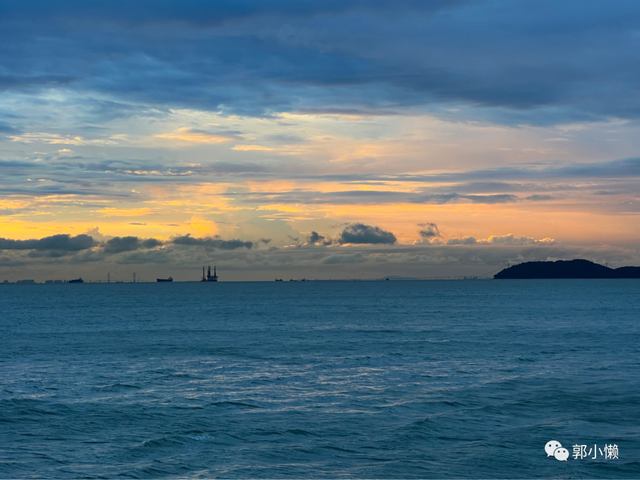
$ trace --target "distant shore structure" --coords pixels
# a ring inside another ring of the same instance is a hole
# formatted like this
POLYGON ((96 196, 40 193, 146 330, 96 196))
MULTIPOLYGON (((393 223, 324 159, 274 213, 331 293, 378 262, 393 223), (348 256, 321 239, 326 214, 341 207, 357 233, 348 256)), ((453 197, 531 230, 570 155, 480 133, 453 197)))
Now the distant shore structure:
POLYGON ((205 268, 203 265, 203 273, 202 277, 201 282, 216 282, 218 281, 218 277, 216 271, 216 267, 214 264, 214 268, 213 275, 211 275, 211 266, 208 267, 207 272, 205 277, 205 268))

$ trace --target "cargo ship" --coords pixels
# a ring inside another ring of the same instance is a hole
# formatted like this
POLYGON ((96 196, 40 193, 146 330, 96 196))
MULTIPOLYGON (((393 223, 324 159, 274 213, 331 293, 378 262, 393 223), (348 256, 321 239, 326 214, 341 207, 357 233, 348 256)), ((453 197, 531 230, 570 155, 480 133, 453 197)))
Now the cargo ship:
POLYGON ((84 283, 84 282, 82 278, 78 278, 78 279, 69 280, 68 284, 69 283, 84 283))
POLYGON ((157 278, 157 282, 173 282, 173 278, 171 277, 169 277, 165 279, 163 278, 157 278))

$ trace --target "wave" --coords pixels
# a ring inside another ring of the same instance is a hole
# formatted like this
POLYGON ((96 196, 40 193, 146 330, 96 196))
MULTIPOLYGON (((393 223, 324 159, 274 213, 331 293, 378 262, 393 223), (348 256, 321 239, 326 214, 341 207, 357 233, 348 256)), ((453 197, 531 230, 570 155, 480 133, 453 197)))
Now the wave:
POLYGON ((224 408, 243 408, 258 409, 263 407, 252 404, 243 402, 231 401, 220 401, 214 402, 208 404, 215 407, 224 408))
POLYGON ((134 384, 120 383, 116 383, 111 385, 95 386, 91 387, 94 390, 100 391, 115 392, 128 389, 142 389, 142 387, 134 384))

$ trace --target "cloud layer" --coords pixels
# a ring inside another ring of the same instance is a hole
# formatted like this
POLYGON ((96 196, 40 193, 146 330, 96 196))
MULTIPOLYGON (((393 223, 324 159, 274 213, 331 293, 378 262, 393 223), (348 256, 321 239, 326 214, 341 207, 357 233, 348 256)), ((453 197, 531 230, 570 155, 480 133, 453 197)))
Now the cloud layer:
POLYGON ((66 252, 75 252, 92 248, 96 243, 92 237, 84 234, 73 237, 67 234, 60 234, 36 240, 17 240, 0 238, 0 250, 26 250, 43 251, 48 250, 66 252))
POLYGON ((351 111, 370 112, 462 103, 480 110, 470 116, 481 114, 510 123, 549 123, 612 117, 638 118, 640 107, 638 91, 637 33, 640 8, 636 2, 620 0, 606 3, 577 1, 554 2, 464 1, 340 2, 323 2, 319 5, 303 5, 299 2, 205 2, 201 1, 129 3, 99 0, 90 3, 33 1, 3 2, 0 19, 2 33, 0 89, 24 92, 53 87, 107 95, 117 102, 142 102, 166 107, 220 109, 242 114, 263 115, 276 111, 351 111))
POLYGON ((230 0, 141 1, 9 0, 0 3, 0 237, 0 274, 13 275, 36 266, 121 269, 190 268, 219 259, 226 268, 236 271, 312 268, 386 273, 384 265, 404 265, 408 273, 417 265, 488 265, 508 259, 588 253, 594 258, 633 259, 640 235, 638 182, 640 175, 639 2, 625 0, 611 1, 401 0, 394 2, 354 0, 321 2, 230 0))
POLYGON ((65 234, 29 241, 18 250, 10 247, 17 245, 5 239, 0 240, 0 269, 18 269, 9 278, 13 280, 23 278, 30 273, 39 281, 52 278, 67 279, 82 276, 87 280, 106 280, 106 272, 111 272, 112 281, 118 279, 130 279, 132 270, 138 272, 138 278, 172 275, 176 280, 198 280, 202 265, 216 264, 224 280, 243 279, 273 280, 273 276, 297 278, 380 278, 390 275, 421 278, 426 277, 454 277, 458 275, 489 275, 507 265, 527 261, 542 261, 566 258, 586 258, 599 263, 609 262, 616 266, 640 263, 640 254, 637 250, 601 248, 557 244, 550 239, 537 240, 529 237, 517 237, 513 235, 491 236, 485 240, 476 240, 471 237, 449 239, 447 243, 431 243, 427 246, 390 244, 392 233, 375 227, 352 225, 344 229, 359 235, 374 235, 360 240, 371 242, 367 244, 299 244, 294 248, 260 247, 246 248, 246 242, 234 249, 213 249, 210 242, 216 238, 201 239, 188 237, 197 241, 187 244, 171 240, 154 244, 152 240, 133 237, 115 237, 105 241, 91 240, 94 246, 85 249, 88 243, 77 246, 77 250, 63 251, 55 237, 75 238, 65 234))
POLYGON ((379 227, 366 225, 361 223, 356 223, 347 226, 341 233, 337 241, 341 244, 393 244, 397 242, 396 236, 391 232, 383 230, 379 227))

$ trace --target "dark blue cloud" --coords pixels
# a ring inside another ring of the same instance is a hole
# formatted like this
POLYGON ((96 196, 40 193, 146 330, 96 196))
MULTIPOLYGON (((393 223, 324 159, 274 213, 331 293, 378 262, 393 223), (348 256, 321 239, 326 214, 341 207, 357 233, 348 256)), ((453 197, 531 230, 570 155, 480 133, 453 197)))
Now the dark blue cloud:
POLYGON ((7 122, 0 121, 0 135, 3 134, 8 134, 17 133, 17 130, 12 126, 6 123, 7 122))
POLYGON ((90 236, 82 234, 73 237, 67 234, 58 234, 40 239, 22 240, 17 240, 0 238, 0 250, 24 250, 47 251, 49 250, 63 252, 74 252, 89 249, 96 245, 94 239, 90 236))
POLYGON ((333 240, 317 233, 316 231, 312 231, 310 235, 307 238, 307 244, 312 245, 322 245, 327 246, 333 244, 333 240))
POLYGON ((426 223, 418 225, 420 226, 419 234, 422 239, 429 240, 436 238, 441 237, 440 231, 435 223, 426 223))
POLYGON ((321 2, 311 2, 295 0, 283 0, 264 2, 253 0, 218 0, 214 2, 207 0, 139 0, 135 2, 120 0, 86 2, 82 0, 62 0, 55 2, 44 0, 4 0, 0 6, 0 15, 6 17, 23 21, 35 18, 66 22, 72 19, 80 19, 96 21, 113 21, 127 23, 184 22, 199 25, 219 24, 232 19, 262 16, 300 17, 331 14, 342 14, 352 11, 390 12, 413 11, 432 12, 468 1, 454 0, 396 0, 392 7, 385 0, 325 0, 321 2))
POLYGON ((141 249, 149 249, 164 245, 161 241, 153 238, 147 239, 142 239, 135 236, 127 236, 125 237, 115 237, 107 241, 104 246, 104 251, 111 254, 138 250, 141 249))
MULTIPOLYGON (((249 204, 268 204, 272 203, 291 204, 331 204, 340 205, 349 204, 368 205, 402 203, 425 204, 440 204, 464 202, 479 204, 495 204, 514 203, 524 200, 515 195, 509 194, 481 195, 463 195, 456 193, 415 193, 396 191, 354 190, 356 191, 336 191, 328 192, 306 191, 243 193, 233 194, 225 193, 225 196, 232 196, 249 204)), ((437 189, 431 188, 426 191, 437 191, 437 189)), ((539 200, 535 198, 531 200, 539 200)))
POLYGON ((0 90, 17 89, 26 89, 30 87, 50 87, 63 86, 72 83, 75 79, 72 77, 61 75, 33 75, 29 76, 7 75, 0 75, 0 90))
POLYGON ((380 227, 367 225, 360 223, 355 223, 347 226, 340 234, 337 240, 339 244, 395 244, 398 240, 393 233, 382 229, 380 227))
POLYGON ((202 246, 214 249, 227 250, 234 250, 244 248, 249 249, 253 248, 254 243, 250 241, 244 241, 237 239, 227 240, 223 240, 218 237, 214 237, 194 238, 189 235, 173 237, 171 241, 174 245, 193 246, 202 246))
MULTIPOLYGON (((198 24, 217 24, 230 19, 266 15, 301 16, 342 13, 355 10, 368 11, 389 11, 389 3, 382 0, 325 0, 321 2, 302 2, 298 0, 281 0, 273 2, 263 2, 252 0, 218 0, 214 2, 207 0, 141 0, 134 2, 120 0, 85 2, 81 0, 63 0, 53 3, 46 0, 5 0, 0 7, 0 14, 23 20, 34 18, 67 20, 71 18, 80 18, 98 20, 113 20, 138 23, 180 21, 198 24)), ((461 2, 449 0, 418 1, 414 0, 397 0, 394 4, 395 11, 407 9, 425 11, 434 11, 461 2)))
POLYGON ((466 106, 457 118, 483 118, 506 123, 547 123, 640 117, 640 62, 636 61, 640 43, 640 3, 636 1, 508 1, 488 0, 471 2, 431 1, 329 1, 323 2, 193 1, 26 1, 4 0, 0 5, 0 89, 59 88, 112 96, 111 103, 88 113, 113 118, 121 108, 123 116, 131 113, 130 104, 147 104, 153 108, 188 107, 262 116, 281 111, 328 111, 339 108, 354 111, 398 111, 423 107, 441 115, 452 115, 441 107, 453 104, 466 106))

